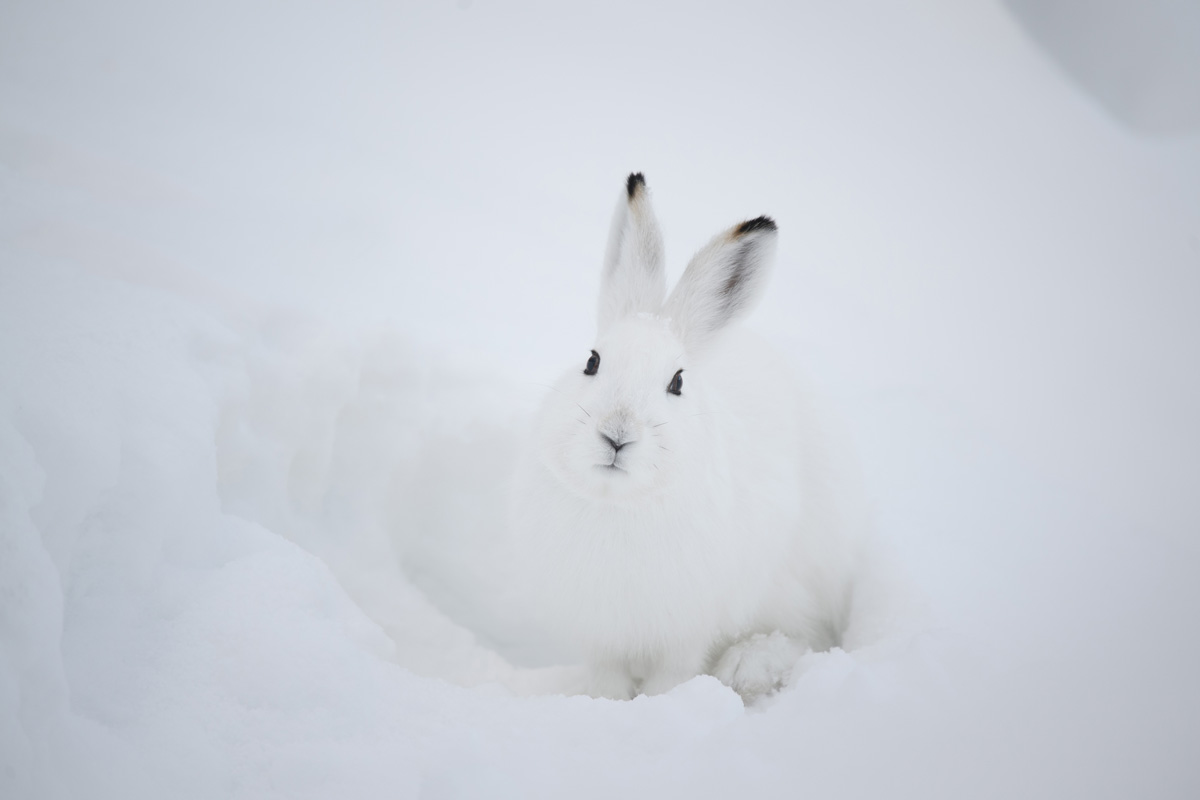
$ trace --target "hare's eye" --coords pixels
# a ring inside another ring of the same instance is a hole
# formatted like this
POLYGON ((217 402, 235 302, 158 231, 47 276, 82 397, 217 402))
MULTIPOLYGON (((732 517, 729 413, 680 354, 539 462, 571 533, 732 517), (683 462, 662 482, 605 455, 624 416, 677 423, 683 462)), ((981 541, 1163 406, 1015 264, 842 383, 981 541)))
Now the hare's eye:
POLYGON ((584 372, 585 375, 596 375, 600 362, 600 356, 595 350, 591 350, 591 355, 587 362, 584 372))
POLYGON ((675 374, 667 387, 667 391, 675 395, 681 395, 682 385, 682 375, 683 369, 679 369, 675 374))

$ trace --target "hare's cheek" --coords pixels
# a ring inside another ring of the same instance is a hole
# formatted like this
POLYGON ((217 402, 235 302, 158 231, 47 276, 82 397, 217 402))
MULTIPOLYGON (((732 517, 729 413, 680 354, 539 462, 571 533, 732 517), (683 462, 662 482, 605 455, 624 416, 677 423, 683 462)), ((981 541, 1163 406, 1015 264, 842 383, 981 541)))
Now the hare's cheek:
POLYGON ((572 461, 573 454, 578 448, 578 434, 571 426, 578 428, 582 427, 561 416, 557 416, 551 419, 542 421, 536 429, 536 450, 540 453, 542 460, 556 471, 568 468, 572 461))
POLYGON ((589 471, 597 461, 596 453, 598 438, 590 427, 571 420, 559 426, 543 439, 542 446, 543 458, 560 481, 577 490, 584 488, 589 476, 589 471))
POLYGON ((577 456, 572 448, 559 445, 543 451, 543 460, 554 480, 560 487, 574 493, 587 489, 581 483, 581 476, 577 456))

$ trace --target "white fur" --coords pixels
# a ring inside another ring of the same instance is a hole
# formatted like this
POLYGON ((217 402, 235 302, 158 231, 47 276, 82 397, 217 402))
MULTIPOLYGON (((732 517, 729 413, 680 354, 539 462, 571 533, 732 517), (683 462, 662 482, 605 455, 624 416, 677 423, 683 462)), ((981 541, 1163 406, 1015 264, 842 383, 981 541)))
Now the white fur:
POLYGON ((529 448, 517 473, 512 518, 529 587, 557 629, 582 650, 590 666, 592 694, 614 697, 660 692, 709 670, 749 697, 783 683, 792 665, 782 656, 838 645, 847 623, 857 550, 838 517, 819 433, 788 366, 755 338, 731 325, 751 307, 764 286, 774 249, 775 225, 723 232, 695 256, 666 304, 661 240, 644 185, 618 204, 603 277, 597 340, 591 345, 601 356, 596 375, 582 374, 587 348, 582 346, 580 363, 559 380, 541 408, 529 448), (669 394, 667 386, 678 369, 684 369, 682 395, 669 394), (625 445, 617 452, 602 435, 625 445))

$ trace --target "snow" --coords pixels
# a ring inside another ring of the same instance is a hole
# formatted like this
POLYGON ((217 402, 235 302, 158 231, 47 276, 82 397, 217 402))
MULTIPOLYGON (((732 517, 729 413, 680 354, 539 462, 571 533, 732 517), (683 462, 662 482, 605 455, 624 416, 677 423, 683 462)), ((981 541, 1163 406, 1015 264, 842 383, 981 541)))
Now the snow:
POLYGON ((1200 586, 1200 145, 1194 137, 1148 138, 1128 130, 1072 84, 997 3, 657 4, 570 9, 544 4, 279 4, 15 3, 0 8, 0 797, 134 797, 1083 796, 1196 797, 1200 586), (544 386, 587 351, 608 215, 626 173, 645 171, 665 234, 669 272, 721 227, 766 212, 781 224, 779 264, 753 327, 793 355, 841 419, 870 493, 882 551, 913 600, 875 646, 803 656, 789 688, 751 709, 713 678, 699 677, 662 696, 618 703, 562 694, 576 680, 570 657, 544 638, 505 580, 504 479, 544 386))

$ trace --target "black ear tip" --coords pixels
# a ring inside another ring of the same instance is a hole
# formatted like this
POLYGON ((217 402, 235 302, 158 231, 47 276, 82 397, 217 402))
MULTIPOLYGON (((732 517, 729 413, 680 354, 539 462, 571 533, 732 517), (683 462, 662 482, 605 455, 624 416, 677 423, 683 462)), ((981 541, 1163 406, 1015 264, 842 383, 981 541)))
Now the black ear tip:
POLYGON ((632 173, 627 177, 626 188, 629 199, 633 199, 639 187, 645 186, 645 179, 642 173, 632 173))
POLYGON ((773 232, 777 230, 777 225, 769 216, 760 216, 759 217, 743 222, 735 229, 734 234, 739 237, 755 231, 764 230, 773 232))

